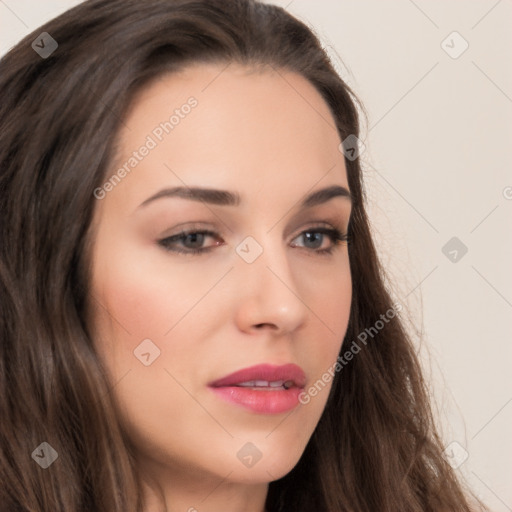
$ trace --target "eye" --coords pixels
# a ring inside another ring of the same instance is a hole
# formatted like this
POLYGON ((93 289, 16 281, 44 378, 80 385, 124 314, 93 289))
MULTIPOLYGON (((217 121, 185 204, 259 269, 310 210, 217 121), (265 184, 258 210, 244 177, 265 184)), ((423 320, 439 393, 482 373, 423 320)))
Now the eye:
POLYGON ((178 253, 193 254, 207 253, 216 246, 222 245, 223 241, 217 233, 207 230, 197 230, 195 231, 184 231, 161 240, 158 242, 164 249, 178 253), (215 239, 214 243, 204 248, 205 241, 209 238, 215 239))
MULTIPOLYGON (((207 230, 190 230, 184 231, 163 239, 158 242, 165 250, 183 254, 196 255, 203 254, 211 251, 215 247, 225 244, 222 238, 217 233, 207 230), (209 245, 205 246, 207 239, 212 239, 215 241, 209 245)), ((319 228, 305 230, 293 240, 301 240, 302 243, 291 242, 292 247, 297 247, 321 254, 330 254, 343 242, 348 241, 348 236, 337 229, 333 228, 319 228)))
POLYGON ((294 243, 291 246, 305 248, 321 254, 330 254, 335 249, 341 245, 341 242, 347 242, 348 238, 347 234, 343 233, 337 229, 333 228, 312 228, 302 232, 295 240, 299 240, 302 239, 303 245, 294 243), (328 245, 326 247, 325 245, 327 241, 328 245))

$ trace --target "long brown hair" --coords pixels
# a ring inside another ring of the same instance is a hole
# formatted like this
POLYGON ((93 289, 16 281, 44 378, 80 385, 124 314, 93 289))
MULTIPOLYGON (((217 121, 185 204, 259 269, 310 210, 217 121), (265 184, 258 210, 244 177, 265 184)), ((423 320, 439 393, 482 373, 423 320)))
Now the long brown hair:
MULTIPOLYGON (((72 9, 26 37, 0 61, 0 303, 0 509, 9 511, 44 512, 140 512, 143 508, 140 485, 133 453, 115 414, 109 384, 93 346, 86 319, 87 304, 94 298, 89 294, 91 221, 95 205, 94 190, 103 183, 113 156, 114 142, 124 115, 136 92, 151 80, 194 63, 208 62, 271 66, 277 70, 291 70, 310 80, 332 110, 341 141, 359 132, 356 98, 337 74, 317 38, 308 27, 281 8, 249 0, 90 0, 72 9), (33 461, 48 446, 53 447, 59 458, 46 470, 33 461), (49 54, 41 55, 32 44, 44 30, 59 44, 56 49, 46 35, 39 48, 46 47, 49 54)), ((283 478, 270 484, 267 502, 268 511, 365 512, 470 511, 469 503, 450 465, 443 459, 441 441, 436 433, 425 386, 412 344, 398 316, 387 323, 335 377, 325 411, 297 466, 283 478)), ((359 159, 346 158, 348 181, 354 201, 349 233, 353 291, 350 321, 342 351, 394 306, 385 286, 365 211, 359 159)))

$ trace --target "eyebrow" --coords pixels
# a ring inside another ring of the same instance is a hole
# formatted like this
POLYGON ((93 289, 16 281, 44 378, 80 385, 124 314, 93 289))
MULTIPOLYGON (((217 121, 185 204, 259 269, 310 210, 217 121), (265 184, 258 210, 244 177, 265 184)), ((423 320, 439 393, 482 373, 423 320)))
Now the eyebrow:
MULTIPOLYGON (((144 201, 139 207, 143 207, 156 200, 163 198, 171 198, 175 197, 222 206, 236 206, 240 204, 241 200, 239 193, 216 189, 195 187, 174 187, 172 188, 166 188, 161 190, 144 201)), ((332 185, 309 194, 300 204, 301 208, 309 208, 326 202, 336 197, 340 197, 345 198, 352 202, 352 196, 349 190, 345 187, 337 185, 332 185)))

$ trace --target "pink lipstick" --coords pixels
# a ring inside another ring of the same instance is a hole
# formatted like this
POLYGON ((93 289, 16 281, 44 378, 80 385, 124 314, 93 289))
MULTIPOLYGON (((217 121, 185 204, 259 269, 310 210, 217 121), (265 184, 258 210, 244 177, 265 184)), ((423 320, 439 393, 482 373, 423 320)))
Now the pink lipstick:
POLYGON ((276 414, 288 411, 297 406, 299 402, 298 398, 305 385, 306 379, 304 372, 300 367, 294 364, 288 364, 277 366, 266 364, 262 364, 237 371, 209 384, 210 389, 223 399, 239 405, 261 414, 276 414))

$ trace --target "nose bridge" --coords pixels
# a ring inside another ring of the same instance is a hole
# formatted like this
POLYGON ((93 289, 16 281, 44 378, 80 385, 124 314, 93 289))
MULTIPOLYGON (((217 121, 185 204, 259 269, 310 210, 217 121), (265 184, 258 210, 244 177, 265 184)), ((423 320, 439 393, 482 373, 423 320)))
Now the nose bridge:
POLYGON ((238 303, 239 320, 244 324, 245 328, 256 325, 269 324, 278 329, 290 331, 295 329, 304 321, 307 309, 300 295, 290 263, 286 248, 280 238, 267 235, 260 237, 261 243, 256 241, 254 237, 248 237, 238 246, 237 251, 241 259, 237 269, 242 285, 240 290, 240 299, 238 303))

